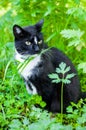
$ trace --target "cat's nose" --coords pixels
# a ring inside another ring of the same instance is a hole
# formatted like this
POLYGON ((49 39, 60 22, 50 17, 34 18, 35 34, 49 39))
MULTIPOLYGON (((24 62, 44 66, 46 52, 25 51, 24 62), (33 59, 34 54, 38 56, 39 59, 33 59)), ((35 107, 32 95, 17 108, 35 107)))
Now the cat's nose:
POLYGON ((37 52, 41 50, 40 49, 39 46, 35 46, 34 50, 37 52))

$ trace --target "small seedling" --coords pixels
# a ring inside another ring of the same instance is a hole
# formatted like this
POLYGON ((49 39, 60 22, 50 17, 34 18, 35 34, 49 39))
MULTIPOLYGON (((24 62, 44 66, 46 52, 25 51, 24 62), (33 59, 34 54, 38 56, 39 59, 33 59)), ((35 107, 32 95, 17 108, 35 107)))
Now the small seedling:
POLYGON ((49 78, 53 79, 52 80, 52 83, 61 83, 61 113, 62 117, 61 117, 63 121, 63 90, 64 84, 70 84, 71 82, 71 78, 72 78, 76 75, 74 73, 68 74, 65 76, 65 74, 69 72, 71 69, 69 65, 67 68, 66 63, 62 62, 60 63, 58 68, 56 68, 56 72, 51 74, 49 74, 49 78), (62 77, 59 76, 59 74, 62 74, 62 77))

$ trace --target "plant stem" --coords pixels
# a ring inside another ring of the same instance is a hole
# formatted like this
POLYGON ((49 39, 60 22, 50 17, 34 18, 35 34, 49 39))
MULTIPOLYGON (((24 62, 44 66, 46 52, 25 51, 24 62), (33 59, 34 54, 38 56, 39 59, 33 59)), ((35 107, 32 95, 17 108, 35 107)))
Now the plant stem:
POLYGON ((2 112, 4 120, 6 119, 5 112, 3 106, 1 105, 2 112))
MULTIPOLYGON (((64 83, 62 81, 61 90, 61 122, 63 122, 63 87, 64 83)), ((64 74, 63 77, 64 79, 64 74)))

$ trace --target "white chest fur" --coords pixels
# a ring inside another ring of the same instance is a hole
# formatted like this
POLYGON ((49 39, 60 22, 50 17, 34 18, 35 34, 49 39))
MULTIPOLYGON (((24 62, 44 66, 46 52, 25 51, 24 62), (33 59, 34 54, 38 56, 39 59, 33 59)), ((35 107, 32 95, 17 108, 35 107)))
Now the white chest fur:
POLYGON ((37 56, 32 60, 28 63, 27 64, 23 69, 24 70, 18 72, 23 76, 21 77, 25 77, 23 78, 27 81, 30 76, 31 78, 31 76, 33 72, 32 70, 38 65, 41 60, 40 55, 37 56))
MULTIPOLYGON (((28 80, 28 78, 32 75, 32 71, 38 64, 41 60, 40 55, 37 56, 36 54, 36 57, 28 63, 27 64, 22 70, 21 72, 20 70, 22 69, 19 69, 19 73, 20 73, 23 78, 24 78, 26 82, 25 81, 26 85, 26 88, 29 94, 34 94, 32 95, 37 94, 37 90, 35 86, 33 85, 34 84, 29 81, 28 80), (28 85, 27 80, 29 83, 28 85)), ((17 52, 16 51, 15 59, 19 61, 20 63, 24 63, 26 58, 26 57, 21 55, 17 52)), ((29 57, 29 56, 28 55, 28 57, 29 57)))
POLYGON ((15 49, 15 59, 20 62, 24 62, 25 60, 26 59, 30 56, 26 55, 23 55, 19 54, 15 49))

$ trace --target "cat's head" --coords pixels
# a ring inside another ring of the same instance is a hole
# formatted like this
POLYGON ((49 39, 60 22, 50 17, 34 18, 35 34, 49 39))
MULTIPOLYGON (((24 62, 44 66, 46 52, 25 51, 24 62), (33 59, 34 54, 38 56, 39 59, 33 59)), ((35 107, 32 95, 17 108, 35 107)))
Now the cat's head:
POLYGON ((23 28, 18 25, 14 25, 13 28, 13 32, 15 39, 15 46, 17 56, 18 54, 22 57, 25 57, 29 55, 38 54, 44 47, 43 35, 42 35, 41 31, 43 24, 44 21, 42 20, 40 21, 34 25, 25 27, 23 28))

